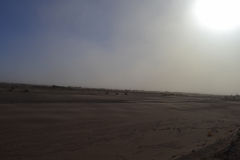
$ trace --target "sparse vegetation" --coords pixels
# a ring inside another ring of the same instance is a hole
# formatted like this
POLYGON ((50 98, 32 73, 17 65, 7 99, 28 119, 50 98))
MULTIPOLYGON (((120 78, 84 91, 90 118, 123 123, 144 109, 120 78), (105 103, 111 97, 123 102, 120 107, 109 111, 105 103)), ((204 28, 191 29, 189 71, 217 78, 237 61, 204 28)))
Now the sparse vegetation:
POLYGON ((16 87, 15 86, 11 86, 8 91, 11 92, 13 92, 14 91, 16 87))
POLYGON ((56 89, 54 88, 60 88, 58 86, 54 85, 52 85, 52 88, 56 89))
POLYGON ((29 93, 30 92, 29 89, 24 89, 23 92, 25 93, 29 93))
POLYGON ((231 95, 230 96, 226 96, 222 99, 224 100, 229 101, 240 101, 240 95, 231 95))

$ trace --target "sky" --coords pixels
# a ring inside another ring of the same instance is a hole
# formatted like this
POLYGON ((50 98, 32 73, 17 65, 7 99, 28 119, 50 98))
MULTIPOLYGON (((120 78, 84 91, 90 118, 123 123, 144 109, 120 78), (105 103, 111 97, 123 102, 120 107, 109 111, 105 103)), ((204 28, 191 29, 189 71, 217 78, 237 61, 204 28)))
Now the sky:
POLYGON ((207 31, 198 24, 193 16, 191 8, 194 0, 77 0, 1 0, 0 11, 0 81, 38 84, 76 86, 119 89, 130 89, 203 93, 218 94, 240 94, 240 65, 239 61, 240 55, 240 32, 218 33, 207 31))

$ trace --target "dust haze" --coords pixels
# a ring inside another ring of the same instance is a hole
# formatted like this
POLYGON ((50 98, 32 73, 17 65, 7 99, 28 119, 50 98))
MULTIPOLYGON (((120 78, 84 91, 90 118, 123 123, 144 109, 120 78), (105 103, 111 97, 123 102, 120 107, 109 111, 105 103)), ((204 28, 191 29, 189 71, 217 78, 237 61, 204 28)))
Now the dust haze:
POLYGON ((1 81, 30 83, 41 84, 54 84, 106 88, 152 90, 190 92, 220 94, 236 94, 240 91, 238 70, 240 66, 238 62, 239 56, 239 49, 237 33, 227 34, 220 34, 210 33, 203 30, 198 26, 191 14, 191 1, 186 0, 179 2, 175 0, 165 1, 161 0, 145 1, 116 1, 104 0, 100 2, 96 1, 78 1, 74 0, 68 1, 63 0, 58 1, 35 3, 33 16, 26 22, 37 26, 23 35, 8 38, 3 52, 5 55, 0 60, 0 65, 1 81))

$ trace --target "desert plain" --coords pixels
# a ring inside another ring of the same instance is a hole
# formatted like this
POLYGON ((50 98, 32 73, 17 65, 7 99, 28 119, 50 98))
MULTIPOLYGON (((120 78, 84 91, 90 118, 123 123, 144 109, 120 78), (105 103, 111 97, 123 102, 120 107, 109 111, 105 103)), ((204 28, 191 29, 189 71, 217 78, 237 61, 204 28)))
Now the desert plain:
POLYGON ((145 160, 210 159, 224 159, 223 153, 230 153, 229 148, 235 152, 238 139, 238 130, 240 126, 240 101, 222 96, 184 93, 155 92, 124 90, 117 90, 95 89, 49 86, 41 86, 14 84, 6 84, 4 83, 0 85, 0 159, 3 160, 145 160))

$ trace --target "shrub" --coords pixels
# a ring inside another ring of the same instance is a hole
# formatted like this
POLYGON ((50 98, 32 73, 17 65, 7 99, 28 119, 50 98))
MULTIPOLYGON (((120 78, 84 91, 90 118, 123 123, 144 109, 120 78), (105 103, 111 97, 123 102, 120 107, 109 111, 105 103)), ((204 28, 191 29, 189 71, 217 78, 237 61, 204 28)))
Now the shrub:
POLYGON ((31 92, 28 90, 30 89, 26 89, 22 92, 27 93, 31 92))

